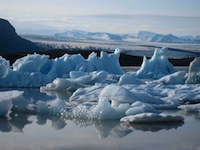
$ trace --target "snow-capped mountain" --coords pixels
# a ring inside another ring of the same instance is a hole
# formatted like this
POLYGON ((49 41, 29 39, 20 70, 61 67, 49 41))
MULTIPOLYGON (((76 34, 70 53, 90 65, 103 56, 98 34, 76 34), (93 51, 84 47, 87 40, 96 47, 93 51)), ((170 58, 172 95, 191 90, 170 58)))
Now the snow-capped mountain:
POLYGON ((152 40, 152 37, 153 39, 156 35, 160 35, 160 34, 148 31, 140 31, 137 35, 138 38, 142 40, 141 41, 147 42, 148 40, 148 42, 152 40))
POLYGON ((122 36, 117 34, 113 34, 104 32, 90 32, 78 30, 72 30, 70 31, 70 30, 63 33, 58 33, 54 34, 55 37, 60 38, 65 38, 78 39, 93 40, 122 40, 122 36))
POLYGON ((147 31, 141 31, 137 34, 136 35, 130 34, 115 34, 103 32, 90 32, 78 30, 69 30, 67 31, 62 33, 58 33, 54 34, 54 37, 57 38, 71 39, 84 40, 94 40, 113 41, 121 41, 140 42, 148 42, 167 43, 200 43, 200 37, 199 35, 195 36, 183 36, 179 37, 172 34, 161 34, 153 32, 147 31))
POLYGON ((151 42, 155 42, 170 43, 183 43, 186 41, 183 39, 181 39, 171 34, 164 35, 158 34, 154 36, 151 40, 151 42))

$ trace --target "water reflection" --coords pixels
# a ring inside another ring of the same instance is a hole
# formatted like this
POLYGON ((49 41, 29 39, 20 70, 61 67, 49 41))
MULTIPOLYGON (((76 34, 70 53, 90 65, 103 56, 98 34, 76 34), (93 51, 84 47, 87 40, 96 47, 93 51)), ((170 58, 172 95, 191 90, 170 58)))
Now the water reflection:
POLYGON ((183 111, 183 113, 186 117, 187 116, 194 118, 196 121, 200 121, 200 112, 198 111, 191 112, 187 112, 183 111))
POLYGON ((15 132, 20 133, 18 132, 23 132, 23 128, 27 125, 30 125, 32 122, 28 120, 29 116, 24 114, 11 113, 9 117, 4 117, 0 118, 0 131, 3 132, 15 132))
POLYGON ((133 131, 135 130, 148 131, 153 132, 157 132, 161 130, 165 130, 176 129, 184 124, 184 122, 172 122, 168 123, 156 123, 140 124, 133 124, 129 123, 131 124, 125 123, 124 123, 120 125, 124 126, 124 128, 128 128, 133 131))
POLYGON ((116 120, 109 120, 105 121, 95 120, 83 120, 75 118, 67 118, 52 116, 32 115, 21 114, 15 113, 11 113, 9 117, 0 118, 0 131, 3 132, 15 132, 19 133, 19 132, 23 133, 23 130, 25 126, 31 126, 35 122, 39 125, 46 125, 48 121, 51 121, 51 127, 56 130, 61 130, 65 128, 67 128, 67 122, 72 121, 76 127, 77 126, 78 128, 93 127, 95 129, 100 139, 101 138, 106 138, 109 136, 117 137, 118 138, 122 138, 133 132, 138 130, 142 131, 146 131, 157 132, 163 130, 177 129, 179 127, 183 125, 183 122, 170 123, 158 124, 133 124, 121 123, 120 121, 116 120))
POLYGON ((69 116, 62 117, 59 115, 54 115, 47 113, 40 113, 29 108, 35 105, 38 101, 43 102, 46 106, 41 105, 43 111, 48 105, 44 102, 52 101, 59 103, 59 106, 63 107, 63 103, 67 104, 70 97, 72 93, 62 92, 59 93, 57 92, 41 93, 39 89, 16 89, 24 92, 23 96, 13 101, 13 105, 12 112, 8 117, 0 118, 0 132, 19 132, 23 133, 24 126, 30 126, 34 123, 39 126, 43 126, 47 124, 47 122, 51 121, 51 127, 56 130, 61 130, 67 127, 67 122, 73 122, 74 125, 80 128, 85 127, 93 127, 96 131, 100 139, 101 138, 106 138, 109 136, 117 137, 118 138, 122 138, 133 132, 138 130, 142 131, 146 131, 157 132, 163 130, 177 129, 179 127, 183 125, 183 122, 170 123, 158 124, 136 124, 122 123, 118 120, 108 120, 104 121, 100 120, 92 120, 73 118, 69 116))
POLYGON ((37 115, 37 121, 36 121, 38 125, 45 125, 49 119, 52 123, 52 128, 56 129, 57 130, 61 130, 62 129, 67 125, 66 120, 60 117, 52 116, 47 116, 37 115))

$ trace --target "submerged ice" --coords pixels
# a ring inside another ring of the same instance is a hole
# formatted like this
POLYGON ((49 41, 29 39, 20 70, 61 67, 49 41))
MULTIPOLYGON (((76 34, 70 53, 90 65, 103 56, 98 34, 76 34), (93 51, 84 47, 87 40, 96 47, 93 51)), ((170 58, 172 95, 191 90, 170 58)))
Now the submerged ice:
MULTIPOLYGON (((0 92, 0 97, 15 93, 15 97, 9 96, 5 99, 0 99, 0 116, 8 115, 9 111, 13 111, 39 114, 44 115, 49 115, 76 118, 98 120, 117 119, 123 122, 156 122, 183 121, 183 117, 163 113, 163 109, 176 109, 191 110, 193 107, 181 105, 188 103, 200 103, 199 68, 199 58, 197 58, 189 65, 189 72, 181 71, 176 72, 173 66, 168 60, 166 56, 167 48, 155 49, 154 55, 150 59, 144 58, 142 65, 138 71, 134 72, 124 72, 120 66, 119 62, 120 50, 116 49, 114 53, 108 54, 102 51, 100 57, 97 57, 96 53, 91 53, 87 60, 80 55, 70 55, 66 54, 59 58, 49 60, 49 56, 36 54, 26 56, 17 60, 11 68, 8 61, 0 56, 0 87, 40 87, 41 92, 56 93, 55 99, 39 100, 35 102, 27 100, 21 91, 12 91, 9 93, 0 92), (67 93, 69 92, 73 93, 69 97, 64 94, 59 95, 58 93, 67 93)), ((199 109, 199 106, 195 106, 195 109, 199 109)))

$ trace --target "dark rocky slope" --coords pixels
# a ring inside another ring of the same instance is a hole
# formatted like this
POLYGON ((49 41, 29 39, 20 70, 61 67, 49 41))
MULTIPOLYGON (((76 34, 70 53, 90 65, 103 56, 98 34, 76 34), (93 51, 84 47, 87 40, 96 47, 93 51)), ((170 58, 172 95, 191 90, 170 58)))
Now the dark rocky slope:
POLYGON ((6 20, 0 18, 0 53, 1 55, 6 54, 10 54, 20 52, 30 52, 39 51, 43 49, 39 47, 33 43, 29 41, 24 39, 17 35, 16 31, 15 33, 15 28, 6 20))

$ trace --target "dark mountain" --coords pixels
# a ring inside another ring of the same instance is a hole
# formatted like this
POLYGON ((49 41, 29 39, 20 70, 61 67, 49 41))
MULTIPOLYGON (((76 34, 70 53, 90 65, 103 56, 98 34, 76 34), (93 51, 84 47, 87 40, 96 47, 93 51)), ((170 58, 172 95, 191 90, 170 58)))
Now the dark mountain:
POLYGON ((8 53, 25 52, 33 52, 42 50, 43 49, 39 47, 33 43, 29 41, 24 39, 17 35, 16 31, 15 33, 15 28, 6 20, 0 18, 0 53, 3 54, 8 53))

